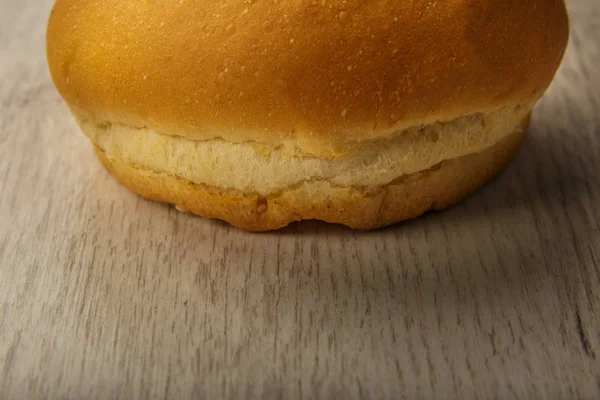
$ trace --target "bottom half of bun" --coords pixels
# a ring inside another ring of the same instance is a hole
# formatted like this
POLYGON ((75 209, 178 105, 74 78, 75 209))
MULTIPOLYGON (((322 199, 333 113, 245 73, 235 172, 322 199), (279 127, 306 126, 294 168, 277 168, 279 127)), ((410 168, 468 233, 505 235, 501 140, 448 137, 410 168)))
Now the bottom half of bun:
POLYGON ((423 170, 398 176, 389 182, 375 186, 343 186, 327 180, 311 180, 292 185, 272 193, 247 192, 220 186, 194 182, 173 172, 159 171, 150 167, 133 163, 118 156, 112 155, 94 143, 95 150, 101 162, 120 182, 131 190, 148 199, 168 203, 203 217, 223 220, 239 228, 250 231, 266 231, 278 229, 296 221, 313 219, 345 225, 353 229, 366 230, 376 229, 419 216, 428 211, 447 208, 472 193, 494 176, 508 163, 518 148, 524 136, 529 120, 529 113, 519 122, 492 144, 475 152, 443 160, 423 170))

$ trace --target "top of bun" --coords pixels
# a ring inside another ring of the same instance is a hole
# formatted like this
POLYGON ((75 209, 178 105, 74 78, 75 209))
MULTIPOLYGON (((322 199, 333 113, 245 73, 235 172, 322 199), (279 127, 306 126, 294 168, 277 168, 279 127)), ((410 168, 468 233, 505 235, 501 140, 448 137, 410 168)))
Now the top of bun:
POLYGON ((451 119, 477 112, 486 112, 505 105, 531 102, 541 96, 552 80, 562 58, 568 38, 568 20, 563 0, 382 0, 378 1, 358 0, 175 0, 153 1, 113 0, 56 0, 47 31, 47 56, 55 85, 78 118, 100 124, 119 124, 150 128, 162 133, 198 139, 221 138, 233 141, 254 141, 274 145, 292 139, 302 151, 327 157, 339 155, 345 143, 384 136, 411 125, 451 119))

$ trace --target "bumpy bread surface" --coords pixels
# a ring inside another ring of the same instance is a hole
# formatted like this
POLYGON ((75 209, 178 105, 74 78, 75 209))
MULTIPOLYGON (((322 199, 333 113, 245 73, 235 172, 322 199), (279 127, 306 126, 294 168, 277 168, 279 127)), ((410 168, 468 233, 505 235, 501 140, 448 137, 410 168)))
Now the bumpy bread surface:
POLYGON ((311 183, 296 186, 270 196, 253 195, 202 185, 197 185, 173 175, 137 168, 114 157, 107 157, 103 151, 96 147, 96 153, 103 164, 126 187, 148 199, 173 204, 203 217, 223 220, 239 228, 250 231, 266 231, 278 229, 296 221, 314 219, 345 225, 353 229, 366 230, 381 228, 401 221, 417 217, 428 211, 446 208, 472 193, 501 170, 510 160, 522 140, 528 119, 521 128, 482 152, 444 161, 430 169, 402 177, 373 191, 365 192, 353 187, 333 187, 322 181, 316 190, 311 183))
POLYGON ((446 1, 348 0, 344 1, 178 0, 150 1, 114 0, 57 0, 49 21, 47 36, 48 61, 54 82, 76 116, 99 125, 106 123, 149 128, 161 133, 201 140, 219 138, 233 142, 254 141, 275 147, 288 140, 304 153, 324 158, 340 158, 356 152, 356 141, 385 137, 403 127, 450 120, 477 112, 487 112, 503 106, 528 103, 538 98, 548 86, 562 58, 568 36, 567 17, 563 0, 490 0, 446 1))

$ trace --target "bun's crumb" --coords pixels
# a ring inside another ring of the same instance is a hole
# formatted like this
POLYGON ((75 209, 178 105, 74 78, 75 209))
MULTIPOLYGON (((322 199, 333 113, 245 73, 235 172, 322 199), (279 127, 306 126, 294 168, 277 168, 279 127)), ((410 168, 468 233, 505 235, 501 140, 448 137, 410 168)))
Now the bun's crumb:
POLYGON ((141 170, 116 158, 109 158, 100 149, 95 148, 100 160, 124 186, 148 199, 175 204, 182 204, 193 213, 203 217, 223 220, 241 229, 258 232, 278 229, 296 221, 315 219, 344 225, 357 230, 372 230, 417 217, 430 210, 441 210, 454 204, 472 193, 501 170, 511 159, 524 136, 524 129, 519 129, 495 145, 479 153, 445 161, 428 170, 402 177, 369 193, 350 187, 345 188, 333 187, 325 183, 309 183, 291 188, 271 197, 264 197, 231 191, 225 191, 221 188, 193 184, 177 177, 146 170, 141 170))

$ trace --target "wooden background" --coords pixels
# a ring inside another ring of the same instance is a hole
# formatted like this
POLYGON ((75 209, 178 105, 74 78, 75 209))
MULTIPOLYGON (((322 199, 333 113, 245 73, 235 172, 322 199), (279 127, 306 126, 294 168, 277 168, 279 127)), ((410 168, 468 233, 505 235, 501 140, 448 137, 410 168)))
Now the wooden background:
POLYGON ((303 223, 272 234, 246 234, 219 222, 206 221, 139 198, 118 185, 93 157, 92 149, 75 124, 49 80, 44 56, 44 35, 50 0, 0 0, 0 399, 219 398, 566 398, 599 399, 600 389, 600 0, 570 0, 572 35, 568 53, 555 83, 536 111, 530 135, 515 160, 499 178, 476 195, 451 210, 377 232, 361 233, 314 222, 303 223))

